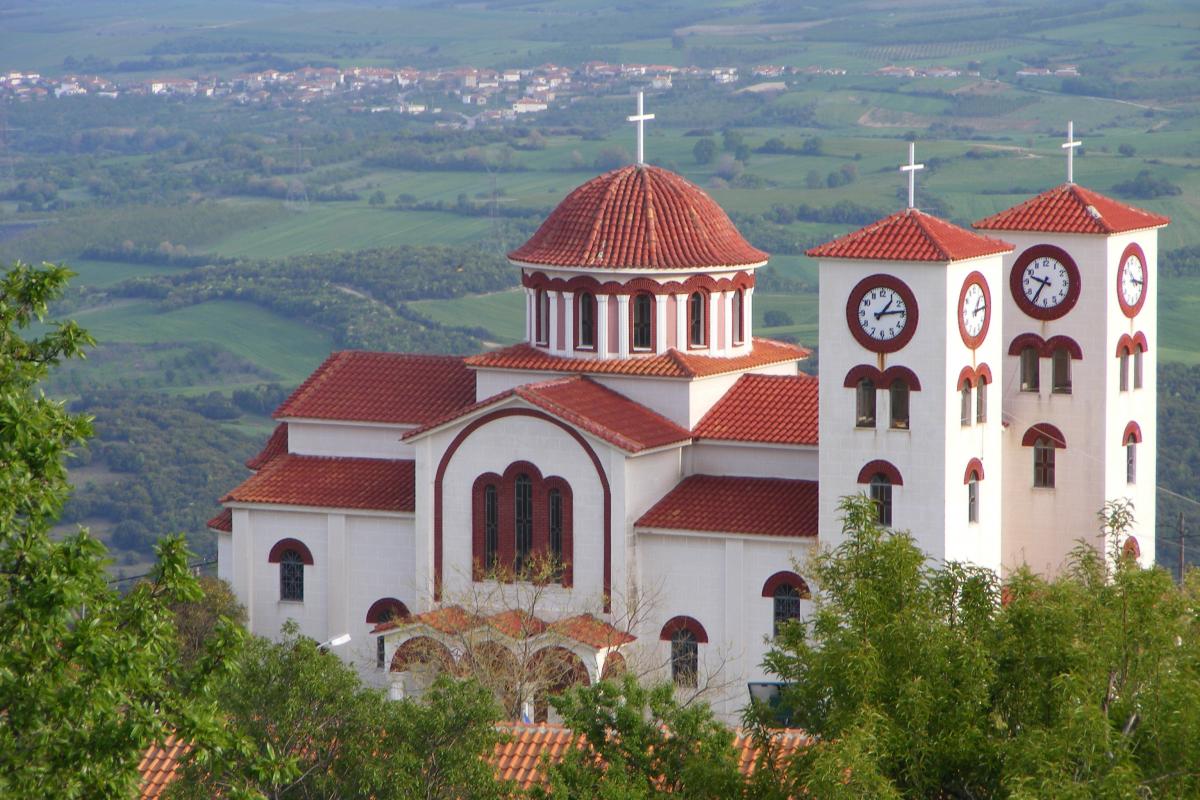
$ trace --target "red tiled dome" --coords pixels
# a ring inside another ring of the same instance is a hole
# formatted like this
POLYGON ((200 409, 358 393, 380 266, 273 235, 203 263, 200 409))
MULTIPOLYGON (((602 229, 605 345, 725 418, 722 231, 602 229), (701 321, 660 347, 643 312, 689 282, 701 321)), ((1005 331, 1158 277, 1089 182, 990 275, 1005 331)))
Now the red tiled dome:
POLYGON ((678 269, 753 265, 767 260, 767 254, 751 246, 739 233, 723 210, 700 188, 673 173, 658 167, 630 165, 594 178, 571 192, 557 207, 528 242, 508 255, 511 260, 532 264, 569 267, 678 269))

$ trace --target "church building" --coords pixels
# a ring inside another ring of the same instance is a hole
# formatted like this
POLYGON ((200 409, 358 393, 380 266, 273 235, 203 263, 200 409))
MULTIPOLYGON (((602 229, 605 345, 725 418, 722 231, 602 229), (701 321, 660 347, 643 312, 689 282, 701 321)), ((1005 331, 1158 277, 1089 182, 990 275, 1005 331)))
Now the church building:
POLYGON ((1138 520, 1124 547, 1147 565, 1154 560, 1156 231, 1169 221, 1068 182, 964 229, 914 208, 909 155, 910 207, 809 251, 820 264, 820 380, 799 371, 808 349, 753 336, 755 271, 768 262, 703 190, 666 169, 637 163, 594 178, 568 194, 529 241, 508 255, 525 293, 525 337, 521 343, 468 357, 346 351, 334 353, 276 410, 277 428, 217 517, 219 571, 246 606, 252 632, 272 636, 288 618, 319 642, 349 632, 352 643, 336 650, 399 697, 420 692, 438 670, 512 674, 510 706, 544 719, 548 692, 629 669, 705 695, 720 715, 733 719, 747 700, 747 683, 772 681, 760 664, 779 623, 808 614, 811 601, 803 566, 811 551, 840 542, 839 497, 866 492, 883 524, 910 531, 932 559, 967 561, 1003 572, 1023 563, 1050 573, 1082 536, 1097 545, 1096 513, 1108 500, 1131 498, 1138 520))

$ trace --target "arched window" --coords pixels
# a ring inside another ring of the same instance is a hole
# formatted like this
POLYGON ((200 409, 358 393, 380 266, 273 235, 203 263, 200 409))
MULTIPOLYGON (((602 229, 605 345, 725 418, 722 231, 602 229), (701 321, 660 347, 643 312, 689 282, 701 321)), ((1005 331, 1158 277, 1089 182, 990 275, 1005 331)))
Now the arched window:
POLYGON ((677 686, 687 688, 695 688, 698 684, 698 643, 694 634, 689 630, 682 628, 674 632, 671 638, 671 669, 673 683, 677 686))
POLYGON ((555 488, 547 492, 549 517, 548 544, 549 555, 553 562, 556 577, 560 577, 563 560, 563 543, 564 509, 562 492, 555 488))
POLYGON ((529 475, 522 473, 517 476, 514 485, 514 555, 513 568, 516 573, 520 574, 528 564, 532 546, 533 520, 533 484, 529 475))
POLYGON ((368 610, 365 619, 368 624, 379 624, 393 620, 399 620, 408 618, 410 614, 406 605, 401 601, 392 597, 385 597, 374 602, 368 610))
POLYGON ((708 326, 707 321, 707 294, 697 291, 690 295, 688 305, 689 343, 690 347, 704 347, 707 343, 708 326))
POLYGON ((577 331, 576 348, 590 350, 596 348, 596 299, 591 293, 582 292, 577 295, 577 331))
POLYGON ((892 525, 892 482, 888 476, 882 473, 877 473, 871 477, 869 485, 869 497, 875 503, 877 523, 886 527, 892 525))
POLYGON ((909 429, 909 385, 904 379, 893 379, 889 388, 890 424, 891 429, 909 429))
POLYGON ((304 562, 300 553, 294 549, 286 549, 279 558, 280 570, 280 601, 304 601, 304 562))
POLYGON ((636 294, 633 301, 632 338, 632 347, 636 350, 649 350, 653 348, 653 329, 654 301, 652 296, 647 293, 636 294))
POLYGON ((483 567, 486 572, 493 572, 497 566, 499 549, 499 519, 498 496, 496 484, 489 484, 484 487, 484 495, 483 502, 484 548, 483 567))
POLYGON ((538 289, 536 293, 536 316, 535 335, 537 344, 548 345, 550 340, 550 302, 549 293, 543 289, 538 289))
POLYGON ((1071 369, 1071 355, 1068 349, 1064 347, 1058 347, 1053 350, 1052 357, 1052 393, 1070 394, 1072 390, 1071 369))
POLYGON ((1036 439, 1033 444, 1034 460, 1034 486, 1042 488, 1055 488, 1055 446, 1049 437, 1041 436, 1036 439))
POLYGON ((1135 347, 1133 354, 1133 389, 1139 389, 1143 388, 1143 382, 1144 368, 1143 366, 1145 349, 1139 342, 1135 347))
POLYGON ((978 379, 978 384, 976 388, 976 423, 983 423, 987 421, 987 395, 988 379, 986 375, 980 375, 978 379))
POLYGON ((1128 351, 1121 351, 1119 362, 1119 387, 1120 391, 1129 391, 1129 355, 1128 351))
POLYGON ((782 625, 791 620, 799 619, 801 615, 801 593, 795 586, 788 584, 781 584, 775 591, 773 595, 773 636, 778 636, 782 625))
POLYGON ((971 425, 973 416, 972 412, 973 408, 971 385, 965 381, 960 390, 960 423, 963 427, 971 425))
POLYGON ((856 426, 863 428, 874 428, 876 424, 876 390, 874 382, 868 378, 863 378, 858 381, 856 389, 856 426))
POLYGON ((734 292, 732 298, 733 324, 733 344, 741 344, 744 342, 745 331, 744 326, 744 290, 739 289, 734 292))
POLYGON ((1040 355, 1038 349, 1032 346, 1025 346, 1020 353, 1020 391, 1025 392, 1038 392, 1040 388, 1040 355))
POLYGON ((973 470, 969 473, 967 482, 968 502, 968 523, 978 523, 979 519, 979 483, 980 477, 977 471, 973 470))
POLYGON ((1126 450, 1127 484, 1136 484, 1137 460, 1136 449, 1138 444, 1130 439, 1125 446, 1126 450))

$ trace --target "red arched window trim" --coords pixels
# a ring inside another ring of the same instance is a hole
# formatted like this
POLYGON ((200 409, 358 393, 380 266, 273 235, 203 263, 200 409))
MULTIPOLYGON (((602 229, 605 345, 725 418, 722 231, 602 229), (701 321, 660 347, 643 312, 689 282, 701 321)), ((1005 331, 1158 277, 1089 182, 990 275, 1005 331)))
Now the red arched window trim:
POLYGON ((989 384, 993 383, 993 376, 989 365, 985 363, 981 363, 976 368, 975 373, 977 385, 980 377, 985 378, 987 383, 989 384))
POLYGON ((1043 347, 1042 355, 1046 357, 1051 357, 1056 349, 1060 348, 1065 348, 1073 360, 1082 360, 1083 356, 1082 350, 1079 344, 1073 338, 1063 335, 1056 335, 1047 340, 1043 347))
MULTIPOLYGON (((504 478, 495 473, 485 473, 476 479, 472 488, 472 570, 473 580, 482 580, 487 570, 485 565, 486 547, 485 491, 488 484, 496 487, 498 506, 504 478)), ((498 514, 497 521, 501 521, 498 514)))
POLYGON ((1130 535, 1126 539, 1122 546, 1122 552, 1124 556, 1136 559, 1141 557, 1140 544, 1135 536, 1130 535))
POLYGON ((365 622, 376 625, 389 619, 407 619, 410 615, 409 609, 403 602, 395 598, 387 597, 375 601, 368 609, 365 622))
POLYGON ((498 545, 496 558, 499 565, 511 567, 515 558, 515 487, 517 475, 527 474, 532 482, 533 535, 531 554, 548 553, 550 548, 549 533, 549 491, 556 488, 560 491, 563 503, 562 544, 564 567, 560 584, 569 588, 573 583, 573 497, 571 487, 565 479, 555 476, 544 478, 537 466, 525 460, 509 464, 503 475, 485 473, 475 480, 472 490, 472 574, 475 581, 483 580, 488 571, 484 566, 486 548, 485 507, 484 491, 487 485, 494 485, 497 490, 498 545))
POLYGON ((1148 351, 1148 345, 1147 338, 1143 332, 1139 331, 1132 336, 1132 343, 1135 348, 1139 348, 1144 352, 1148 351))
POLYGON ((1132 355, 1133 351, 1133 338, 1128 334, 1122 334, 1118 339, 1115 351, 1115 356, 1120 357, 1123 355, 1132 355))
POLYGON ((1032 333, 1024 333, 1018 335, 1011 341, 1008 352, 1009 356, 1019 356, 1026 347, 1033 347, 1039 354, 1043 354, 1045 345, 1045 341, 1039 335, 1032 333))
POLYGON ((756 282, 754 274, 742 270, 730 278, 715 279, 708 275, 694 275, 682 282, 674 280, 661 283, 644 277, 634 278, 623 283, 613 280, 602 282, 591 276, 581 275, 566 279, 559 277, 551 278, 542 271, 522 273, 522 287, 561 292, 586 292, 608 295, 632 294, 643 291, 658 295, 670 295, 689 294, 697 290, 704 290, 711 293, 753 288, 756 282))
POLYGON ((983 480, 985 476, 983 465, 981 460, 976 457, 972 457, 968 463, 964 475, 964 484, 968 484, 974 474, 977 480, 983 480))
POLYGON ((1083 357, 1082 348, 1073 338, 1063 335, 1056 335, 1047 340, 1034 333, 1023 333, 1015 337, 1010 343, 1008 352, 1009 356, 1019 356, 1026 347, 1032 347, 1036 349, 1041 357, 1052 357, 1054 351, 1061 347, 1066 349, 1072 359, 1080 361, 1083 357))
POLYGON ((1056 449, 1066 449, 1065 437, 1057 427, 1047 423, 1037 423, 1029 428, 1024 434, 1021 442, 1022 446, 1033 446, 1038 439, 1043 437, 1049 439, 1056 449))
POLYGON ((269 563, 279 563, 283 554, 288 550, 295 550, 300 556, 303 564, 311 566, 315 563, 309 548, 300 541, 293 538, 285 538, 274 544, 269 553, 268 560, 269 563))
POLYGON ((903 486, 903 480, 899 471, 894 465, 887 461, 883 460, 873 460, 865 465, 859 472, 857 480, 858 484, 868 484, 874 475, 879 474, 883 474, 893 486, 903 486))
POLYGON ((890 388, 893 382, 899 379, 904 380, 907 384, 910 391, 919 391, 921 387, 919 379, 911 369, 901 366, 892 366, 883 371, 882 376, 882 388, 890 388))
POLYGON ((549 492, 554 489, 559 490, 562 500, 562 570, 561 585, 570 588, 573 584, 573 499, 571 487, 565 479, 557 476, 551 476, 544 481, 541 493, 545 517, 545 525, 540 529, 535 527, 534 538, 534 552, 550 553, 549 526, 549 492))
POLYGON ((702 625, 693 617, 680 615, 668 620, 663 627, 660 634, 660 641, 670 641, 676 632, 682 629, 690 632, 695 638, 698 643, 708 643, 708 636, 702 625))
POLYGON ((976 371, 973 367, 967 366, 960 371, 957 382, 956 387, 960 392, 963 388, 975 386, 976 381, 976 371))
POLYGON ((802 577, 794 572, 785 570, 774 573, 764 583, 761 596, 765 598, 772 598, 779 587, 785 585, 795 588, 803 600, 811 597, 809 587, 802 577))
POLYGON ((1122 437, 1122 445, 1127 445, 1131 443, 1142 443, 1142 432, 1139 425, 1136 421, 1130 421, 1125 428, 1122 437))
POLYGON ((894 366, 882 371, 871 365, 861 364, 850 369, 844 379, 844 388, 856 388, 860 380, 864 378, 871 380, 877 389, 888 389, 895 380, 901 379, 905 381, 910 391, 919 391, 921 387, 918 377, 911 369, 900 366, 894 366))

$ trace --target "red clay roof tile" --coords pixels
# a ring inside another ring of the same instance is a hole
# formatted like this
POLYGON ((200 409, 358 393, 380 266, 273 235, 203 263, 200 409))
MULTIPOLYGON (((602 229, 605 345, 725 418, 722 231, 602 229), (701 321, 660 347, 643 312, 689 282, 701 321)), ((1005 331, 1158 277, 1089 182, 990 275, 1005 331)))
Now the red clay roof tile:
POLYGON ((206 522, 206 527, 212 530, 228 533, 232 533, 232 512, 229 508, 224 508, 215 516, 206 522))
POLYGON ((575 640, 595 649, 615 647, 635 641, 636 637, 626 631, 621 630, 588 613, 576 615, 550 624, 550 629, 562 636, 575 640))
POLYGON ((781 537, 815 537, 817 533, 818 507, 818 484, 814 481, 730 476, 694 475, 686 478, 637 521, 636 527, 750 534, 781 537))
POLYGON ((544 633, 548 626, 543 620, 522 610, 512 609, 488 616, 486 623, 512 639, 523 639, 544 633))
POLYGON ((667 170, 651 166, 630 165, 598 176, 572 191, 555 209, 529 241, 509 254, 511 260, 529 264, 602 268, 680 269, 762 264, 769 256, 747 243, 718 204, 694 184, 667 170))
POLYGON ((811 352, 800 346, 755 337, 752 350, 748 355, 728 357, 704 356, 672 349, 660 354, 622 359, 583 359, 554 356, 524 343, 466 358, 466 364, 473 368, 565 372, 569 373, 638 375, 652 377, 685 378, 707 377, 790 361, 797 361, 807 357, 811 352))
POLYGON ((697 439, 727 440, 794 445, 818 445, 818 379, 807 375, 784 376, 748 374, 740 377, 730 390, 710 409, 695 427, 692 435, 697 439))
POLYGON ((1013 250, 1013 246, 1003 241, 972 232, 915 209, 907 209, 891 215, 858 230, 807 251, 807 255, 817 258, 860 259, 870 260, 947 262, 1009 252, 1013 250))
POLYGON ((249 469, 257 471, 278 456, 288 452, 288 432, 287 423, 281 422, 275 428, 267 442, 259 453, 245 462, 245 466, 249 469))
POLYGON ((1162 226, 1170 222, 1170 218, 1127 205, 1075 184, 1063 184, 1004 211, 972 223, 976 228, 993 230, 1053 232, 1057 233, 1112 234, 1162 226))
POLYGON ((162 744, 154 744, 146 750, 138 766, 141 777, 138 797, 142 800, 156 800, 163 796, 168 786, 182 770, 184 758, 191 749, 191 745, 184 742, 172 733, 162 744))
POLYGON ((405 424, 421 424, 475 400, 475 377, 473 371, 466 368, 461 357, 355 351, 334 352, 292 394, 274 413, 275 418, 306 418, 405 424))
POLYGON ((415 471, 413 461, 286 454, 275 459, 224 497, 221 502, 258 503, 403 512, 414 511, 415 471))

